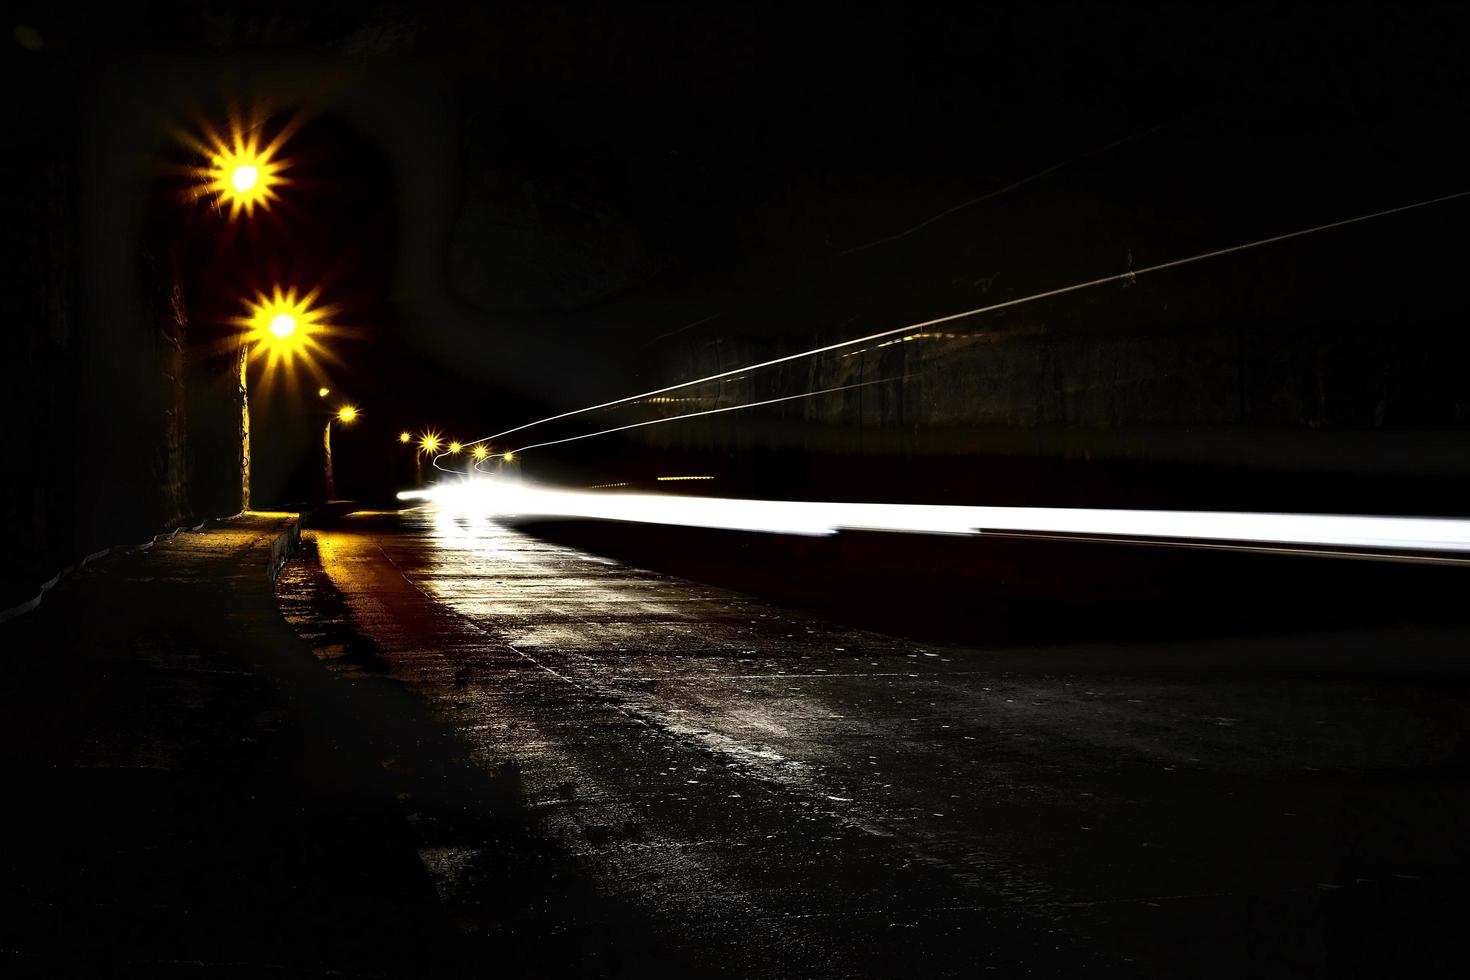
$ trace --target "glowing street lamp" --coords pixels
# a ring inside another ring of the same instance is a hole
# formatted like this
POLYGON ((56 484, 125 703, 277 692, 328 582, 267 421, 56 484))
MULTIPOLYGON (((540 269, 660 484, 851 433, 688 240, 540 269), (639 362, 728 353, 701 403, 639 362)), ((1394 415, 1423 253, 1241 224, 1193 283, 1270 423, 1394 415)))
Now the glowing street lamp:
MULTIPOLYGON (((193 186, 185 193, 195 201, 209 197, 218 211, 227 211, 231 223, 241 216, 252 217, 257 206, 264 212, 279 198, 278 189, 292 183, 284 174, 291 164, 281 151, 300 123, 300 117, 274 129, 274 135, 267 137, 266 110, 258 107, 247 115, 232 107, 226 125, 222 129, 207 122, 192 131, 178 130, 175 135, 191 151, 192 159, 180 172, 193 186)), ((241 409, 241 502, 246 511, 250 506, 250 410, 247 366, 252 355, 268 354, 271 368, 283 353, 305 353, 313 328, 321 325, 289 309, 270 309, 271 302, 262 293, 248 314, 239 320, 243 330, 238 350, 241 409)), ((322 388, 320 398, 329 393, 322 388)))
POLYGON ((452 454, 459 454, 462 450, 462 444, 457 441, 451 441, 448 447, 448 451, 452 454))
MULTIPOLYGON (((416 484, 423 485, 423 460, 426 455, 434 455, 440 447, 440 437, 438 433, 425 431, 418 441, 417 448, 414 455, 415 463, 415 478, 416 484)), ((399 440, 404 442, 403 437, 409 433, 402 433, 399 440)))
POLYGON ((404 431, 399 434, 398 441, 402 444, 407 444, 411 442, 412 438, 411 432, 404 431))
POLYGON ((254 188, 259 180, 259 167, 252 164, 241 164, 235 168, 231 174, 231 183, 235 194, 246 194, 254 188))
POLYGON ((487 458, 489 454, 488 448, 483 444, 477 444, 472 451, 473 458, 477 461, 481 461, 487 458))
POLYGON ((334 417, 328 419, 324 429, 323 444, 324 448, 325 488, 326 497, 329 501, 335 497, 335 483, 331 439, 332 425, 334 421, 339 421, 345 424, 351 424, 361 412, 354 406, 348 404, 340 407, 334 417))
MULTIPOLYGON (((269 293, 257 292, 254 298, 247 300, 244 314, 232 321, 240 329, 250 357, 265 360, 268 377, 279 368, 289 369, 298 359, 313 368, 317 358, 329 359, 329 354, 320 341, 335 331, 329 319, 336 311, 334 306, 318 305, 319 289, 300 294, 294 287, 275 286, 269 293)), ((318 396, 324 398, 332 392, 324 386, 318 389, 318 396)))
MULTIPOLYGON (((237 330, 241 406, 242 456, 242 503, 246 510, 250 504, 250 404, 249 363, 253 360, 264 360, 263 379, 268 390, 277 370, 288 371, 299 359, 315 374, 320 374, 316 367, 316 358, 331 359, 331 354, 321 345, 320 338, 334 333, 336 328, 329 323, 336 307, 317 304, 319 289, 300 296, 294 287, 275 286, 270 292, 257 291, 253 298, 245 298, 243 312, 230 320, 237 330)), ((322 385, 317 395, 323 399, 330 394, 330 389, 322 385)))
POLYGON ((181 138, 203 159, 204 165, 191 168, 190 174, 195 182, 197 196, 212 196, 221 210, 227 210, 232 222, 242 214, 251 218, 258 206, 263 212, 279 199, 278 189, 291 182, 284 174, 290 163, 281 153, 284 144, 293 131, 289 125, 268 142, 262 138, 263 118, 245 119, 233 111, 227 127, 223 132, 206 125, 203 139, 191 134, 181 134, 181 138))

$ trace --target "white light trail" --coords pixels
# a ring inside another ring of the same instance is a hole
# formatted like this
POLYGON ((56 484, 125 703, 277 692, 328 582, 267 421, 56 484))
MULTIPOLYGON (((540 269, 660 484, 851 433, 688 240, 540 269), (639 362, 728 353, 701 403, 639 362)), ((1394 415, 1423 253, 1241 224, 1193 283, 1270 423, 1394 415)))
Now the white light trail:
POLYGON ((1112 283, 1135 280, 1144 275, 1188 265, 1302 237, 1452 201, 1470 196, 1467 190, 1276 235, 1069 285, 863 336, 737 368, 550 416, 465 443, 467 447, 493 440, 540 425, 749 372, 941 324, 948 323, 1112 283))
POLYGON ((852 530, 951 535, 1024 533, 1260 545, 1363 548, 1372 550, 1470 553, 1470 520, 1392 516, 934 505, 763 500, 650 494, 595 493, 546 487, 514 480, 477 479, 397 494, 400 500, 431 500, 448 510, 484 516, 578 518, 817 536, 852 530))

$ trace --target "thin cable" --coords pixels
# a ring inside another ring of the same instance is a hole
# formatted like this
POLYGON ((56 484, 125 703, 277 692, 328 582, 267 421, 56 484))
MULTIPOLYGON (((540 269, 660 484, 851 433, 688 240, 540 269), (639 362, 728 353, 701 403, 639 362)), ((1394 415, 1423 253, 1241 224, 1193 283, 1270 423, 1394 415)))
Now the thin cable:
POLYGON ((714 320, 723 315, 722 311, 709 315, 668 332, 654 337, 655 341, 665 339, 679 334, 714 320))
POLYGON ((1470 196, 1468 190, 1281 234, 1095 279, 891 329, 691 380, 558 414, 509 429, 463 444, 468 446, 497 439, 539 425, 729 377, 744 372, 757 370, 912 331, 976 316, 1115 282, 1135 280, 1141 276, 1385 217, 1470 196))
MULTIPOLYGON (((509 451, 515 455, 528 450, 542 448, 651 425, 746 409, 844 391, 903 379, 901 375, 889 378, 880 379, 754 402, 644 421, 575 436, 528 445, 509 451)), ((504 454, 497 454, 474 463, 474 467, 478 472, 481 464, 504 454)))
POLYGON ((1056 163, 1001 187, 947 208, 904 230, 858 245, 846 248, 836 253, 840 257, 866 250, 906 238, 958 212, 1011 192, 1090 157, 1098 155, 1132 141, 1149 135, 1163 128, 1166 124, 1160 123, 1141 131, 1122 137, 1071 158, 1056 163))
MULTIPOLYGON (((845 248, 833 254, 833 258, 840 258, 892 242, 902 240, 930 225, 961 211, 1009 193, 1088 158, 1102 154, 1138 139, 1143 138, 1168 127, 1172 123, 1162 122, 1141 131, 1118 138, 1066 160, 1061 161, 1003 186, 949 207, 902 231, 858 245, 845 248)), ((657 336, 651 343, 677 335, 724 315, 723 311, 657 336)))

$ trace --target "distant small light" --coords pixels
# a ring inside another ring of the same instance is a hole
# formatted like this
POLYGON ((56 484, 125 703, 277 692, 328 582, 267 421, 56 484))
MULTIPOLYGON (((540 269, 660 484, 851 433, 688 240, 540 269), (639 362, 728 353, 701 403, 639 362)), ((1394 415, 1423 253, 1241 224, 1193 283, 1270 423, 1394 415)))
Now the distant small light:
POLYGON ((320 387, 318 391, 319 397, 325 397, 330 394, 330 390, 326 387, 320 387))
POLYGON ((16 25, 13 35, 17 44, 26 51, 39 52, 44 48, 44 39, 39 30, 28 25, 16 25))
POLYGON ((409 443, 412 439, 411 432, 405 431, 400 433, 399 438, 399 442, 405 444, 409 443))
POLYGON ((513 451, 508 451, 502 455, 503 460, 507 462, 513 461, 515 459, 515 455, 513 451))
POLYGON ((344 406, 339 411, 337 415, 338 419, 343 422, 351 422, 357 417, 358 411, 354 406, 344 406))
POLYGON ((462 444, 456 441, 451 441, 448 447, 448 451, 453 454, 459 454, 462 450, 462 444))
POLYGON ((483 443, 475 446, 472 454, 476 460, 483 460, 489 455, 489 451, 483 443))

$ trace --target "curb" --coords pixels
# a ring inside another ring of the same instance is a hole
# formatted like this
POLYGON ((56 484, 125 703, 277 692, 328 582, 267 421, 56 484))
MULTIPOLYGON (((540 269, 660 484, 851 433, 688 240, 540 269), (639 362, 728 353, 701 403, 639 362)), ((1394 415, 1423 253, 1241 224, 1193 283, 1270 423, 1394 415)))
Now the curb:
POLYGON ((272 540, 270 548, 270 559, 266 573, 267 581, 273 583, 284 565, 300 545, 302 517, 298 515, 291 523, 287 530, 272 540))
MULTIPOLYGON (((72 564, 63 567, 52 578, 41 584, 36 595, 30 599, 0 611, 0 624, 35 610, 49 591, 62 581, 94 561, 107 556, 147 550, 160 541, 184 532, 198 532, 211 523, 229 521, 243 516, 246 512, 242 511, 223 517, 206 519, 195 525, 178 527, 158 534, 139 544, 111 546, 92 553, 72 564)), ((272 541, 270 549, 270 561, 267 568, 267 581, 273 583, 281 568, 300 544, 301 517, 297 516, 287 530, 272 541)))

